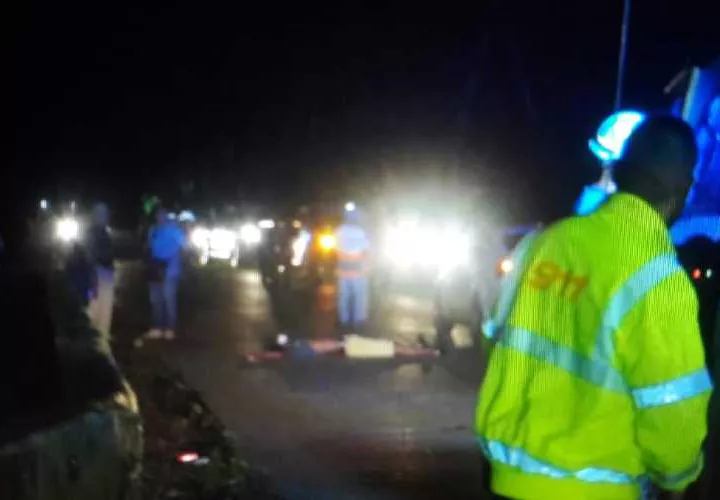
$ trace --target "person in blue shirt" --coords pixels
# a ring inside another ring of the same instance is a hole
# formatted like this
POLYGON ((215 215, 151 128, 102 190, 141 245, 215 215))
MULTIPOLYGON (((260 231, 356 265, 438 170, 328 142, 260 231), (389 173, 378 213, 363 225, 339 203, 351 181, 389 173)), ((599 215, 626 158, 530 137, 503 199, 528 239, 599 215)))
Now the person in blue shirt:
POLYGON ((360 224, 358 212, 353 204, 347 204, 344 221, 336 230, 337 252, 337 265, 338 287, 337 293, 339 321, 345 333, 355 332, 364 325, 367 319, 368 311, 368 303, 367 254, 370 248, 370 242, 366 232, 360 224))
POLYGON ((159 208, 156 212, 156 224, 149 230, 148 239, 148 248, 149 258, 147 264, 147 269, 153 317, 153 325, 145 336, 150 339, 157 339, 164 338, 170 340, 174 339, 177 320, 177 288, 181 272, 182 252, 186 245, 186 235, 180 226, 168 218, 168 212, 163 208, 159 208))

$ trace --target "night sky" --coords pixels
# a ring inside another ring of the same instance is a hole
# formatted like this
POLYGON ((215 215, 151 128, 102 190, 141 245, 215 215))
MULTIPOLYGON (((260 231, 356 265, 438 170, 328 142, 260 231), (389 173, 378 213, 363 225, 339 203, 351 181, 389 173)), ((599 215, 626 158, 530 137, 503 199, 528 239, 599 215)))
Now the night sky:
MULTIPOLYGON (((426 2, 384 2, 340 1, 325 5, 311 2, 172 2, 172 8, 149 2, 24 2, 12 30, 16 127, 13 181, 30 193, 69 193, 110 200, 116 207, 136 207, 138 195, 147 190, 169 192, 192 180, 204 196, 307 197, 324 187, 356 178, 370 184, 381 170, 416 163, 454 163, 480 181, 514 186, 547 216, 567 211, 580 187, 598 174, 585 148, 586 140, 613 103, 622 2, 545 1, 541 2, 426 2)), ((667 105, 661 89, 687 62, 704 62, 720 53, 717 17, 693 8, 694 1, 660 3, 634 0, 625 104, 659 107, 667 105)))

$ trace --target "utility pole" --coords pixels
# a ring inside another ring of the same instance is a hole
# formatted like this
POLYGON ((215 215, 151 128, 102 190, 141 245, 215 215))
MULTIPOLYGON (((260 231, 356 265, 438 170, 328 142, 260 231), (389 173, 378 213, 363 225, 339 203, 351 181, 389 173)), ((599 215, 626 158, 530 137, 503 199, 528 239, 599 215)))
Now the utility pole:
MULTIPOLYGON (((629 24, 631 5, 631 0, 624 0, 623 13, 620 38, 620 43, 618 59, 618 65, 616 85, 614 107, 615 112, 621 109, 622 103, 622 92, 624 83, 628 38, 629 24)), ((612 169, 609 164, 604 166, 598 185, 606 190, 611 191, 615 189, 615 185, 612 176, 612 169)))
POLYGON ((622 104, 622 92, 624 83, 626 60, 628 40, 629 23, 631 7, 631 0, 624 0, 624 5, 621 29, 620 43, 618 61, 618 67, 614 107, 615 111, 619 110, 622 104))

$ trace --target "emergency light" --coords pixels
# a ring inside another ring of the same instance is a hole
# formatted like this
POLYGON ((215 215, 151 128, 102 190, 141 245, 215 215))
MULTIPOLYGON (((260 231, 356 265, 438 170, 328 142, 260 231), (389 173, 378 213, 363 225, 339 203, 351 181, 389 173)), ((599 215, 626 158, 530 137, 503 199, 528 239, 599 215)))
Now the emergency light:
POLYGON ((319 238, 318 243, 321 249, 326 251, 333 250, 336 246, 336 239, 334 235, 330 233, 324 233, 326 234, 321 234, 319 238))

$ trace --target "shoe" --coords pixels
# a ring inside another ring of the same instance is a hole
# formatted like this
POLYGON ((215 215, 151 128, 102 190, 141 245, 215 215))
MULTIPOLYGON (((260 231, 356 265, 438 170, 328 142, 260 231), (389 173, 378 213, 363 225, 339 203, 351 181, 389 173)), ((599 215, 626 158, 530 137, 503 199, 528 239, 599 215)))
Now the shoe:
POLYGON ((173 340, 176 338, 175 333, 172 329, 168 329, 163 332, 165 340, 173 340))
POLYGON ((145 337, 148 339, 161 339, 165 336, 164 335, 163 331, 158 328, 152 328, 146 333, 145 337))

